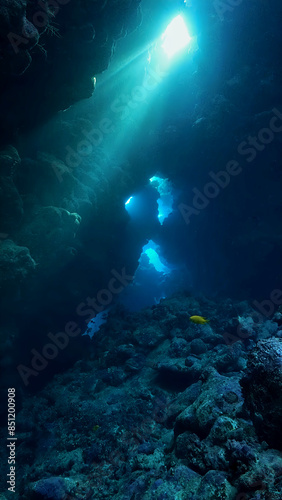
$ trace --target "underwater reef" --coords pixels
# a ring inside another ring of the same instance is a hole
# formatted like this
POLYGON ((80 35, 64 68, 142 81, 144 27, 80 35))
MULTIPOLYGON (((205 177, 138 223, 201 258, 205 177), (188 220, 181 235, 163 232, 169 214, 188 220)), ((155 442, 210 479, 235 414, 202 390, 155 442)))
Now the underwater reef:
POLYGON ((41 390, 30 396, 26 395, 17 416, 17 458, 18 492, 12 497, 24 500, 144 499, 223 500, 280 500, 282 484, 281 375, 282 336, 281 313, 277 312, 272 321, 262 317, 257 321, 249 321, 256 314, 247 302, 235 302, 228 299, 216 302, 204 297, 177 295, 139 313, 128 313, 122 307, 110 313, 108 320, 94 336, 88 349, 88 354, 69 370, 57 375, 41 390), (208 324, 198 325, 189 321, 188 309, 191 314, 200 311, 211 320, 208 324))

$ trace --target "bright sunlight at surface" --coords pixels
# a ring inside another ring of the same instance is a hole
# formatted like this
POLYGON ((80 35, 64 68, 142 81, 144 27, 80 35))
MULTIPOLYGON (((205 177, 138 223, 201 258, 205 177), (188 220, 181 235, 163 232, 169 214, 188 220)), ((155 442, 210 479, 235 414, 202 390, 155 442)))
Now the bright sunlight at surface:
POLYGON ((189 45, 189 44, 192 39, 189 34, 187 28, 183 19, 180 14, 174 18, 168 26, 162 36, 163 44, 162 42, 162 47, 167 56, 170 58, 178 52, 184 48, 189 45))

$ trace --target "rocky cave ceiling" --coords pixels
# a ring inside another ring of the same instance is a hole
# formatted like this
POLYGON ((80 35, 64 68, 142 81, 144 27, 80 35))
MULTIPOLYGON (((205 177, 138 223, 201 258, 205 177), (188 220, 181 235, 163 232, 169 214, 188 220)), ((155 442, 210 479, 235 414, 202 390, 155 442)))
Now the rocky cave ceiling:
POLYGON ((93 77, 105 70, 108 66, 116 41, 136 28, 141 20, 139 5, 141 0, 83 0, 79 1, 69 0, 41 0, 37 1, 21 0, 0 0, 0 111, 1 117, 0 134, 2 143, 15 138, 24 130, 36 126, 39 122, 43 122, 59 110, 64 110, 77 101, 90 97, 94 90, 93 77))

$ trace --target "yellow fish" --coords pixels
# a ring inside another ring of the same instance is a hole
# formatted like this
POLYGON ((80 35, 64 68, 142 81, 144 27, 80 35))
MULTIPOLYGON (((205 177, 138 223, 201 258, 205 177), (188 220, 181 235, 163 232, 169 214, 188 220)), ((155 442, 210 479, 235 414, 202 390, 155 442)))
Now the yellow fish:
POLYGON ((208 320, 201 316, 194 315, 189 318, 193 323, 198 324, 204 324, 210 321, 211 320, 208 320))

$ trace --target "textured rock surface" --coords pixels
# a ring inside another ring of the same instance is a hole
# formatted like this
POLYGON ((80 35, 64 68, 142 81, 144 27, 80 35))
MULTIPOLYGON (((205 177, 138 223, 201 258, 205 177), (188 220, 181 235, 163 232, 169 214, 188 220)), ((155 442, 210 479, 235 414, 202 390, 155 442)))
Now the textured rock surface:
MULTIPOLYGON (((17 433, 19 444, 17 450, 17 468, 18 478, 16 500, 65 500, 68 495, 75 498, 105 500, 111 498, 117 500, 153 499, 235 500, 240 497, 264 500, 281 498, 282 450, 276 450, 277 442, 271 447, 260 439, 256 432, 255 416, 247 412, 244 403, 248 406, 249 393, 243 399, 240 382, 245 373, 236 365, 229 366, 219 361, 225 357, 225 351, 217 348, 225 342, 222 335, 218 334, 218 343, 214 346, 204 334, 206 330, 217 332, 216 321, 239 321, 230 310, 228 301, 208 302, 215 312, 209 325, 198 326, 190 323, 188 315, 184 318, 183 311, 197 303, 200 311, 206 315, 208 308, 205 299, 179 295, 173 299, 163 300, 159 305, 135 314, 126 314, 122 311, 109 314, 108 320, 95 335, 88 347, 88 353, 69 370, 57 375, 44 389, 31 396, 26 395, 17 414, 17 433), (189 381, 184 372, 178 370, 178 378, 169 377, 157 367, 163 358, 178 366, 179 361, 185 362, 185 352, 176 359, 171 344, 191 346, 193 338, 201 332, 206 351, 197 355, 199 370, 196 383, 189 381), (158 343, 138 342, 137 330, 141 336, 145 328, 153 336, 154 329, 159 329, 158 343), (170 330, 172 314, 176 330, 170 330), (137 367, 136 360, 142 360, 137 367), (220 372, 214 366, 221 367, 220 372)), ((270 373, 277 381, 278 373, 271 359, 277 351, 278 337, 260 342, 256 352, 250 352, 247 339, 225 347, 231 352, 235 350, 244 362, 249 356, 251 373, 265 373, 259 385, 262 394, 271 388, 270 373)), ((268 410, 273 419, 282 417, 275 398, 268 401, 268 410)), ((257 325, 257 337, 265 329, 263 322, 257 325)), ((245 304, 245 313, 251 315, 253 310, 245 304)), ((1 448, 0 457, 3 462, 6 450, 1 448)), ((0 432, 4 438, 6 431, 5 426, 0 432)), ((234 303, 235 308, 240 308, 240 303, 234 303)))
POLYGON ((258 342, 255 348, 249 355, 246 375, 242 382, 243 390, 246 404, 250 411, 258 432, 271 446, 282 448, 282 432, 281 428, 282 410, 282 339, 272 338, 274 339, 263 340, 258 342))
POLYGON ((2 297, 6 296, 6 298, 17 297, 21 285, 36 268, 36 262, 31 256, 28 248, 16 245, 11 239, 4 239, 0 244, 0 286, 2 297))
POLYGON ((0 0, 0 50, 1 54, 0 67, 1 82, 0 87, 1 141, 14 136, 20 131, 32 127, 58 111, 65 109, 77 101, 91 96, 94 90, 93 77, 107 68, 117 39, 134 29, 141 20, 138 8, 140 1, 134 0, 117 2, 113 0, 83 1, 61 0, 55 1, 44 0, 36 2, 25 0, 0 0))
POLYGON ((18 242, 25 242, 30 250, 35 259, 42 269, 49 270, 60 266, 60 262, 65 264, 76 255, 76 249, 72 247, 81 219, 79 215, 75 213, 71 213, 64 209, 50 206, 36 209, 30 213, 22 230, 18 233, 16 238, 18 242))

